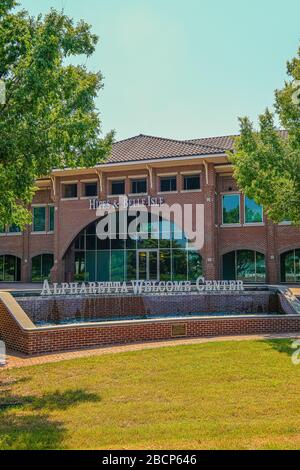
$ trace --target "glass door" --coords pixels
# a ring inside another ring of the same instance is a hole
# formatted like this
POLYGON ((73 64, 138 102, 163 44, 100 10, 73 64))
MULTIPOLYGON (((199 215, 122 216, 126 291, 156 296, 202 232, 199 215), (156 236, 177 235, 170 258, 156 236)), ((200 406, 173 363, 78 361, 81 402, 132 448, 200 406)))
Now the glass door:
POLYGON ((138 280, 155 281, 159 281, 159 261, 158 250, 139 250, 137 253, 137 276, 138 280))

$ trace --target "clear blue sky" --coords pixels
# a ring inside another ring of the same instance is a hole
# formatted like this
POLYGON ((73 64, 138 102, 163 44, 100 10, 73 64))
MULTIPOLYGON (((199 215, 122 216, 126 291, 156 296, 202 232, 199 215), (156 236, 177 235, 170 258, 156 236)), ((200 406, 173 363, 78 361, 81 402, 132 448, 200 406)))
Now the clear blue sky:
POLYGON ((252 0, 248 2, 236 0, 28 0, 20 0, 23 7, 34 14, 46 12, 50 7, 64 8, 66 13, 77 19, 83 18, 92 25, 94 32, 101 37, 95 55, 86 62, 90 70, 101 70, 105 77, 105 87, 99 96, 97 104, 101 112, 104 132, 115 128, 117 140, 141 133, 181 139, 236 133, 238 129, 237 116, 248 115, 255 121, 258 114, 273 103, 273 90, 282 86, 286 77, 286 61, 295 55, 300 44, 300 0, 288 0, 282 2, 271 0, 252 0))

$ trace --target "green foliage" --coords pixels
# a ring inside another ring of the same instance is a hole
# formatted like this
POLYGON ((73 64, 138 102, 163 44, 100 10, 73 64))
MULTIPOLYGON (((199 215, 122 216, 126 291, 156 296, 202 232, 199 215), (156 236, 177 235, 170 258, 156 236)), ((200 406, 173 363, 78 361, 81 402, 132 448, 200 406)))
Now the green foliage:
POLYGON ((235 148, 236 152, 229 155, 235 166, 234 174, 240 189, 248 196, 264 206, 264 210, 274 222, 280 222, 284 220, 289 220, 298 225, 300 224, 300 104, 300 98, 298 103, 293 100, 296 90, 293 84, 300 79, 300 48, 298 56, 288 63, 287 70, 291 80, 285 84, 284 89, 275 91, 275 112, 282 126, 289 134, 277 131, 274 120, 275 116, 267 109, 259 118, 259 133, 254 130, 253 125, 247 117, 239 119, 240 123, 241 135, 237 138, 235 148))
POLYGON ((53 168, 92 166, 106 158, 111 148, 113 133, 101 138, 101 123, 99 114, 95 106, 95 99, 103 84, 102 73, 90 73, 84 65, 70 65, 70 58, 83 55, 88 57, 94 52, 98 38, 91 33, 90 26, 81 20, 77 25, 67 16, 52 9, 45 17, 31 18, 27 12, 14 9, 19 5, 13 0, 1 0, 0 11, 0 79, 6 83, 6 103, 0 106, 0 133, 1 137, 0 156, 0 221, 7 224, 15 223, 21 226, 30 221, 30 214, 25 207, 31 202, 35 189, 35 180, 50 173, 53 168))

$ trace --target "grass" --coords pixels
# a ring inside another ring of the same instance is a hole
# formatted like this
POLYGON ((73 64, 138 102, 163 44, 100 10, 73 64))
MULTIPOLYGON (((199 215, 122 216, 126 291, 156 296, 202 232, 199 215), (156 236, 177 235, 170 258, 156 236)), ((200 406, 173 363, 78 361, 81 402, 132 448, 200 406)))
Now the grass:
POLYGON ((289 340, 267 341, 220 342, 158 349, 87 358, 8 371, 0 371, 0 449, 272 449, 300 449, 300 367, 292 364, 290 356, 293 351, 289 340))

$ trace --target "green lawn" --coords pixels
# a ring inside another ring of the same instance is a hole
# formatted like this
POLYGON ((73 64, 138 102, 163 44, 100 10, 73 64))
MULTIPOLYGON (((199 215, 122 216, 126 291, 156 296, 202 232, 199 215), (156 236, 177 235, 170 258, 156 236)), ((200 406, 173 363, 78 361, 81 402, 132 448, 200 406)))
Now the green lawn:
POLYGON ((261 449, 300 448, 300 367, 291 363, 291 341, 278 341, 220 342, 197 345, 173 347, 88 358, 9 371, 0 371, 0 449, 225 449, 261 449))

